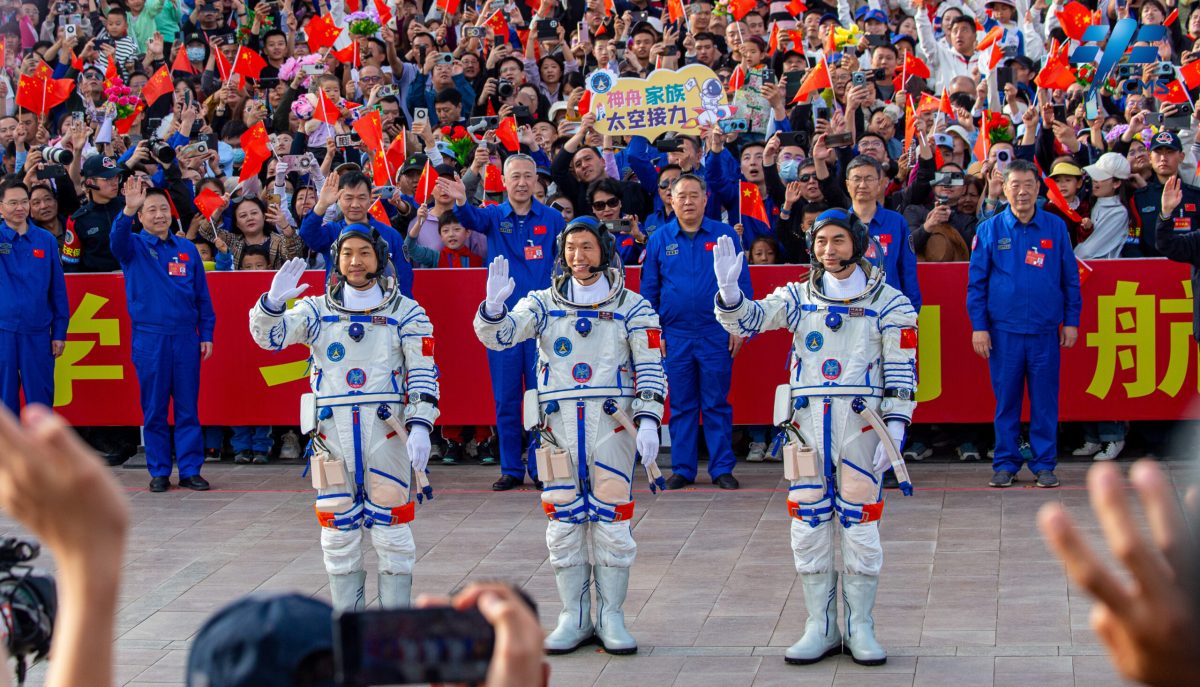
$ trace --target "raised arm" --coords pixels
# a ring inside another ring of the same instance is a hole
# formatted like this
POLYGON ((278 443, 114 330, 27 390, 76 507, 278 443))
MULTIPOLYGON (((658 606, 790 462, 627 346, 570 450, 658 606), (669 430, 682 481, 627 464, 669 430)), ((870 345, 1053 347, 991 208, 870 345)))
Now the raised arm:
POLYGON ((478 310, 474 319, 474 328, 479 339, 487 348, 494 350, 505 350, 522 341, 535 337, 546 327, 549 312, 540 298, 533 294, 524 297, 509 311, 504 304, 515 288, 515 282, 509 275, 508 260, 503 256, 499 256, 488 266, 487 297, 478 310))
POLYGON ((310 299, 301 300, 292 309, 286 309, 286 301, 300 296, 308 287, 298 283, 304 272, 305 264, 302 258, 294 258, 286 263, 275 275, 270 290, 260 298, 250 312, 250 332, 256 343, 264 349, 277 351, 296 343, 310 344, 318 336, 321 325, 320 315, 310 299))

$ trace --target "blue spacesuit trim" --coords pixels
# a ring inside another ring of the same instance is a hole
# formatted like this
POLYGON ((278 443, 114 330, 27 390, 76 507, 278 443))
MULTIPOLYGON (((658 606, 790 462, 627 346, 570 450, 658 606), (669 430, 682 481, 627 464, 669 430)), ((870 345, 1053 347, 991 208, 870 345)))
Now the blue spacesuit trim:
POLYGON ((259 301, 264 312, 272 316, 278 317, 283 315, 286 310, 286 302, 283 307, 277 310, 270 306, 267 300, 267 294, 265 293, 260 297, 259 301))
POLYGON ((390 326, 399 326, 399 323, 394 319, 390 317, 381 315, 326 315, 321 317, 321 322, 330 322, 347 321, 353 323, 376 324, 386 324, 390 326))
POLYGON ((831 400, 825 399, 823 403, 823 459, 826 493, 826 498, 833 498, 835 495, 833 473, 831 414, 831 400))
POLYGON ((619 476, 627 482, 631 483, 631 479, 623 473, 615 468, 611 466, 605 464, 595 460, 594 464, 597 468, 601 468, 613 473, 619 476))
POLYGON ((795 485, 789 486, 789 491, 805 489, 823 489, 823 486, 818 484, 803 484, 799 485, 795 485))
POLYGON ((361 493, 364 478, 363 472, 362 440, 361 435, 360 412, 358 405, 354 405, 352 409, 353 444, 355 459, 355 480, 359 490, 361 493))
POLYGON ((309 342, 314 342, 318 337, 322 326, 319 313, 316 308, 311 302, 306 300, 301 302, 309 308, 312 314, 308 318, 307 334, 309 342))
POLYGON ((569 490, 574 491, 575 489, 574 485, 561 485, 557 486, 543 486, 543 492, 549 491, 560 490, 569 490))
POLYGON ((801 304, 801 310, 808 312, 817 312, 826 311, 850 316, 871 317, 879 317, 878 313, 870 309, 849 306, 833 305, 801 304))
POLYGON ((633 390, 628 387, 621 389, 609 386, 597 387, 580 386, 573 388, 544 391, 539 391, 539 401, 543 403, 554 400, 577 400, 600 397, 607 398, 632 398, 633 390))
POLYGON ((369 468, 369 472, 394 481, 406 488, 410 487, 404 480, 375 468, 369 468))
POLYGON ((551 317, 575 317, 608 320, 622 321, 626 319, 625 315, 611 311, 589 310, 556 310, 546 310, 547 315, 551 317))
POLYGON ((579 483, 584 494, 584 500, 587 501, 587 494, 591 492, 587 461, 586 444, 585 401, 577 401, 577 445, 578 449, 577 464, 579 483))
POLYGON ((485 304, 481 303, 478 311, 482 320, 493 325, 498 324, 504 320, 507 317, 508 311, 506 307, 501 313, 494 318, 489 316, 486 311, 485 304))
POLYGON ((843 460, 842 463, 866 476, 871 479, 874 483, 878 484, 878 480, 872 472, 868 471, 852 462, 843 460))

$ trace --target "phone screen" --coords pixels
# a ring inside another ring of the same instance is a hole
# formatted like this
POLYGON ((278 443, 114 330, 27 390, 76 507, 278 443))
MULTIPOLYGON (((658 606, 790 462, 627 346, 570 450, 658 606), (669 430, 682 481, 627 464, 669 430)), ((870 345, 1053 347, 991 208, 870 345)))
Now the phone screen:
POLYGON ((439 683, 484 683, 493 652, 495 639, 494 629, 477 610, 458 611, 448 606, 419 609, 394 609, 344 613, 338 616, 335 627, 335 660, 339 685, 346 687, 367 687, 373 685, 439 683))

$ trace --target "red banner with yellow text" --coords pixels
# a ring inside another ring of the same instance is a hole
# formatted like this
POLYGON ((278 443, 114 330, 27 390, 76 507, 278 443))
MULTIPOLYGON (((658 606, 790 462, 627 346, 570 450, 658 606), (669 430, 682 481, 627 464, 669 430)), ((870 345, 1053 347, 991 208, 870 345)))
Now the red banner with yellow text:
MULTIPOLYGON (((1200 418, 1195 401, 1199 385, 1196 344, 1192 336, 1192 296, 1187 266, 1161 260, 1094 261, 1083 287, 1083 315, 1078 344, 1062 355, 1060 418, 1065 421, 1200 418)), ((308 348, 297 345, 276 354, 260 349, 249 336, 248 311, 270 284, 271 272, 210 273, 209 282, 217 318, 213 357, 203 363, 199 414, 204 425, 296 425, 299 396, 307 390, 308 348)), ((78 425, 140 425, 137 379, 130 359, 130 329, 121 274, 67 276, 72 314, 66 350, 56 364, 56 409, 78 425)), ((975 355, 970 344, 971 325, 965 311, 967 264, 920 264, 919 273, 924 305, 920 316, 918 422, 990 422, 994 406, 986 361, 975 355)), ((414 293, 433 321, 440 374, 442 424, 488 425, 495 422, 485 351, 473 334, 472 319, 484 293, 485 269, 418 270, 414 293)), ((736 424, 769 423, 774 387, 785 381, 790 335, 773 331, 747 342, 735 362, 732 398, 736 424)), ((750 271, 758 297, 797 277, 803 268, 796 266, 755 266, 750 271)), ((312 271, 304 279, 318 291, 323 275, 312 271)), ((637 288, 637 269, 629 269, 630 288, 637 288)))

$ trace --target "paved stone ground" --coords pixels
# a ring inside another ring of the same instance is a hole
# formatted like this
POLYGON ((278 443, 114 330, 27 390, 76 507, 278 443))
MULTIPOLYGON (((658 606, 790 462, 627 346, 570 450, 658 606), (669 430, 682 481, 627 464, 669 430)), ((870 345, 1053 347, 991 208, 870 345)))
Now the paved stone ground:
MULTIPOLYGON (((1095 540, 1099 535, 1082 487, 1086 463, 1062 464, 1063 489, 1039 491, 1026 471, 1016 487, 1001 491, 984 487, 991 472, 986 464, 924 463, 913 467, 918 496, 890 498, 883 524, 885 562, 876 615, 879 638, 892 654, 886 666, 864 669, 841 656, 810 667, 786 666, 781 652, 800 635, 805 618, 801 588, 793 569, 779 464, 739 464, 740 492, 723 492, 709 485, 661 496, 638 493, 635 534, 639 549, 625 611, 641 649, 635 657, 611 657, 592 648, 552 659, 552 685, 638 685, 945 686, 1098 687, 1121 684, 1088 626, 1089 600, 1069 584, 1034 529, 1035 512, 1042 502, 1062 499, 1095 540)), ((310 493, 297 466, 208 465, 204 473, 218 489, 207 493, 143 491, 148 478, 142 470, 116 469, 133 503, 133 522, 117 627, 117 685, 181 685, 188 642, 206 617, 227 602, 254 591, 287 590, 327 597, 310 493)), ((437 467, 431 471, 438 499, 418 509, 414 530, 419 553, 413 593, 446 594, 470 580, 501 578, 520 584, 539 602, 544 627, 552 628, 559 606, 544 543, 545 517, 531 488, 496 495, 487 488, 496 475, 491 467, 437 467)), ((1183 463, 1170 466, 1177 483, 1192 476, 1183 463)), ((20 534, 10 521, 0 521, 2 534, 20 534)), ((29 682, 36 685, 44 671, 37 669, 29 682)))

